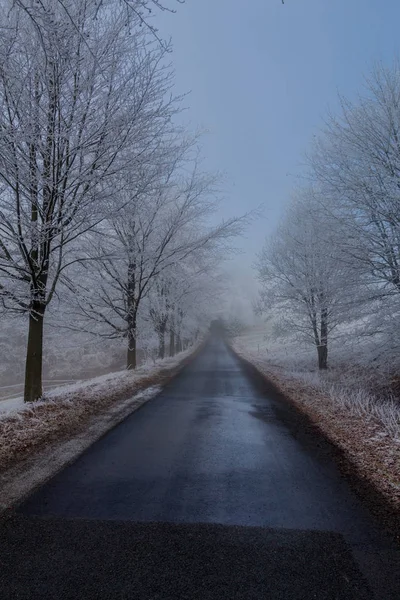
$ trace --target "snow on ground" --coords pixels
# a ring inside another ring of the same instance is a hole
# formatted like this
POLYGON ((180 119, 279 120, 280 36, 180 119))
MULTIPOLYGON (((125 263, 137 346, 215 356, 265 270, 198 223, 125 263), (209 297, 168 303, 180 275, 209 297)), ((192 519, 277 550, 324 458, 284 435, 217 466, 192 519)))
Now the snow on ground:
POLYGON ((105 413, 100 414, 91 420, 90 425, 80 433, 72 435, 69 439, 47 445, 30 456, 22 463, 22 467, 18 464, 0 474, 0 513, 22 499, 32 490, 55 474, 73 460, 111 428, 116 425, 144 403, 158 394, 161 390, 161 386, 151 386, 122 402, 118 403, 105 413))
POLYGON ((133 371, 121 371, 60 387, 47 393, 45 399, 34 403, 24 404, 22 398, 4 401, 5 408, 0 415, 0 510, 12 505, 36 486, 43 482, 72 460, 109 429, 125 418, 145 402, 159 393, 162 387, 197 349, 192 347, 174 357, 146 364, 133 371))
POLYGON ((66 437, 72 432, 83 429, 90 418, 132 399, 141 390, 161 384, 174 374, 181 363, 185 361, 196 349, 190 348, 175 357, 157 361, 153 364, 146 364, 133 371, 126 370, 97 377, 93 379, 61 387, 50 391, 42 400, 32 403, 24 403, 22 398, 4 402, 5 408, 0 414, 0 471, 21 459, 29 452, 44 445, 50 440, 66 437))
POLYGON ((12 413, 22 409, 24 404, 22 397, 15 397, 17 398, 12 398, 0 401, 0 420, 4 416, 6 416, 12 413))
POLYGON ((373 339, 357 342, 357 353, 351 342, 345 344, 341 341, 333 342, 329 351, 330 368, 326 371, 318 371, 316 351, 311 345, 300 342, 293 337, 287 336, 278 338, 273 336, 269 326, 256 326, 235 339, 234 346, 237 351, 259 367, 286 379, 297 381, 322 392, 341 408, 346 409, 362 418, 373 418, 380 422, 387 434, 396 440, 400 440, 400 401, 391 393, 392 374, 390 370, 391 364, 386 361, 372 361, 374 343, 373 339))
MULTIPOLYGON (((44 399, 34 404, 40 406, 49 402, 63 402, 71 400, 76 395, 81 395, 85 393, 86 397, 91 396, 95 397, 105 392, 112 392, 119 387, 127 383, 132 384, 137 379, 150 374, 160 368, 172 368, 180 363, 187 356, 194 350, 192 348, 174 357, 147 363, 139 367, 134 371, 122 370, 86 380, 80 380, 73 383, 66 383, 60 386, 55 387, 50 390, 45 390, 44 399)), ((22 395, 17 397, 0 400, 0 420, 9 417, 14 413, 18 413, 32 410, 32 404, 25 404, 22 395)))
POLYGON ((398 512, 400 505, 400 403, 398 392, 394 395, 392 369, 394 362, 372 361, 370 357, 374 355, 373 340, 366 340, 360 346, 357 353, 349 346, 334 344, 330 352, 330 367, 325 373, 317 370, 315 350, 287 336, 282 338, 273 337, 269 326, 258 326, 233 339, 233 346, 237 353, 252 363, 323 430, 327 436, 341 449, 365 480, 371 482, 398 512))
MULTIPOLYGON (((303 372, 318 373, 317 362, 317 353, 313 344, 301 341, 293 335, 286 334, 278 335, 274 333, 272 325, 266 324, 257 324, 236 338, 235 343, 247 351, 266 360, 271 364, 286 370, 303 372)), ((363 338, 352 336, 346 328, 343 332, 339 332, 337 338, 330 341, 328 359, 330 370, 342 369, 346 365, 359 368, 367 367, 374 370, 375 376, 380 375, 384 378, 388 377, 389 371, 396 363, 397 355, 387 361, 387 355, 383 355, 380 351, 380 347, 375 337, 367 337, 363 338)))

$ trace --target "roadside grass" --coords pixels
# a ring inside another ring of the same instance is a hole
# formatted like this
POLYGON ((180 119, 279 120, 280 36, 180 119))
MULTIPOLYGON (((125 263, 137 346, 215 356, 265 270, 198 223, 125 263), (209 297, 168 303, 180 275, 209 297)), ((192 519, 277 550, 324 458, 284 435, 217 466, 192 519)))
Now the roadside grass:
POLYGON ((316 369, 313 348, 289 338, 281 340, 268 337, 268 333, 262 328, 255 329, 235 339, 233 345, 237 351, 256 365, 282 379, 301 382, 315 391, 319 391, 335 405, 363 419, 372 419, 380 424, 384 432, 396 442, 400 442, 400 399, 395 385, 397 381, 391 370, 396 368, 395 364, 390 365, 386 362, 369 361, 371 354, 371 341, 355 354, 353 347, 333 346, 330 355, 331 368, 326 371, 316 369), (354 361, 357 355, 358 361, 354 361))
POLYGON ((284 340, 279 349, 279 340, 269 340, 264 332, 255 330, 234 339, 232 345, 237 353, 252 364, 301 410, 307 414, 311 419, 336 446, 340 448, 364 481, 369 482, 385 500, 400 520, 400 401, 393 385, 396 380, 391 371, 394 363, 368 363, 368 348, 358 355, 361 359, 358 363, 350 361, 354 353, 342 348, 333 349, 331 353, 331 368, 324 372, 319 372, 315 367, 314 353, 305 347, 297 346, 294 340, 284 340))
POLYGON ((332 374, 306 373, 286 371, 279 374, 295 381, 300 381, 317 391, 321 392, 329 398, 330 402, 358 417, 367 420, 371 419, 379 424, 384 432, 396 442, 400 442, 400 402, 392 393, 382 389, 381 393, 367 389, 365 378, 353 379, 351 386, 341 379, 340 373, 336 372, 332 374))
POLYGON ((17 399, 2 412, 0 402, 0 474, 34 453, 58 441, 67 439, 85 430, 89 425, 92 418, 132 399, 136 407, 135 396, 146 388, 158 389, 178 372, 196 350, 192 348, 172 358, 159 361, 154 365, 145 365, 134 371, 122 371, 51 390, 44 399, 32 404, 24 404, 22 399, 17 399))

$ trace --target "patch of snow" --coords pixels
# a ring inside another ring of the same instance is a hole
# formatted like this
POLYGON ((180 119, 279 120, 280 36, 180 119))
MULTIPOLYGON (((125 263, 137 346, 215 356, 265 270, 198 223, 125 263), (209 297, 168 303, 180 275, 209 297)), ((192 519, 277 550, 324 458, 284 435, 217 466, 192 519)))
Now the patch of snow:
POLYGON ((61 387, 46 394, 46 398, 32 404, 24 404, 22 398, 4 402, 6 409, 0 415, 0 423, 5 433, 0 443, 6 461, 9 454, 15 452, 19 441, 25 447, 41 437, 44 442, 33 447, 33 451, 24 455, 20 461, 12 463, 0 473, 0 511, 13 505, 36 487, 44 482, 78 456, 101 436, 124 419, 145 402, 158 394, 162 388, 158 385, 150 385, 150 381, 159 381, 164 374, 171 375, 182 362, 196 351, 196 347, 192 347, 172 358, 161 360, 146 364, 133 371, 123 370, 61 387), (78 415, 83 415, 86 411, 91 417, 85 430, 64 442, 62 435, 58 441, 47 442, 46 435, 57 430, 57 423, 74 423, 78 415), (125 400, 118 400, 101 409, 103 398, 117 397, 124 393, 129 394, 135 387, 142 390, 125 400))
MULTIPOLYGON (((134 371, 126 369, 99 376, 86 380, 81 380, 52 388, 44 392, 44 399, 34 403, 34 406, 39 406, 43 403, 54 402, 67 402, 71 400, 74 395, 81 395, 83 391, 86 397, 90 396, 94 397, 104 392, 111 391, 124 383, 133 383, 138 379, 155 371, 161 368, 170 369, 178 365, 188 356, 194 351, 193 346, 187 350, 178 354, 174 357, 152 362, 148 362, 140 366, 134 371)), ((17 397, 0 400, 0 420, 9 417, 13 414, 32 410, 33 404, 25 404, 22 395, 17 397)))
POLYGON ((23 499, 27 495, 37 486, 44 483, 76 458, 110 429, 122 421, 144 403, 157 395, 161 390, 161 386, 152 386, 139 392, 131 398, 114 406, 104 414, 100 415, 92 420, 90 427, 85 431, 67 441, 60 443, 53 443, 38 454, 34 454, 29 460, 0 476, 1 489, 0 504, 0 512, 4 511, 23 499))
POLYGON ((339 348, 333 344, 330 353, 330 361, 334 368, 324 372, 320 371, 316 368, 316 351, 310 346, 300 343, 293 337, 287 336, 280 338, 273 337, 267 325, 253 328, 234 339, 233 345, 237 352, 267 374, 270 373, 282 378, 303 384, 321 392, 335 405, 363 419, 374 419, 393 440, 400 440, 400 402, 386 391, 379 392, 388 386, 390 378, 386 364, 368 365, 368 358, 373 355, 366 341, 362 351, 358 352, 356 362, 352 346, 339 348))
POLYGON ((24 406, 24 402, 22 397, 13 398, 0 401, 0 419, 5 416, 7 416, 12 413, 21 410, 24 406))

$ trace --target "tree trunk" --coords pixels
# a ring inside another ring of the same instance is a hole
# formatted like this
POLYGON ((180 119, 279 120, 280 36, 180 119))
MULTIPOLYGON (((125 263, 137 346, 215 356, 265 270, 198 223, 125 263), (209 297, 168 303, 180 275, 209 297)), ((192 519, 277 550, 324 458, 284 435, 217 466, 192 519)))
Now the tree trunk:
POLYGON ((164 327, 160 327, 158 334, 159 340, 159 349, 158 358, 160 359, 164 359, 165 357, 165 329, 164 327))
POLYGON ((182 347, 181 338, 180 334, 177 334, 176 339, 176 349, 175 353, 178 354, 180 351, 181 353, 182 347))
POLYGON ((327 369, 328 350, 327 345, 320 345, 317 347, 318 355, 318 363, 319 369, 327 369))
POLYGON ((320 344, 318 348, 318 355, 319 369, 327 369, 328 349, 328 316, 327 309, 325 308, 321 310, 320 340, 320 344))
POLYGON ((129 261, 128 267, 127 306, 128 341, 127 360, 127 369, 132 370, 136 369, 137 363, 137 344, 136 340, 137 336, 137 321, 138 301, 135 293, 136 285, 136 266, 135 262, 129 261))
POLYGON ((127 369, 132 370, 136 369, 137 363, 137 357, 136 336, 136 332, 132 331, 129 331, 128 335, 128 339, 127 362, 127 369))
POLYGON ((170 331, 170 342, 169 353, 170 357, 173 357, 175 354, 175 332, 172 328, 170 331))
POLYGON ((137 314, 136 310, 131 308, 128 321, 128 339, 127 362, 127 369, 132 370, 136 369, 137 365, 137 314))
POLYGON ((34 303, 29 319, 29 327, 27 348, 25 372, 24 402, 32 402, 41 398, 43 393, 42 384, 43 343, 43 331, 45 307, 38 303, 34 303))

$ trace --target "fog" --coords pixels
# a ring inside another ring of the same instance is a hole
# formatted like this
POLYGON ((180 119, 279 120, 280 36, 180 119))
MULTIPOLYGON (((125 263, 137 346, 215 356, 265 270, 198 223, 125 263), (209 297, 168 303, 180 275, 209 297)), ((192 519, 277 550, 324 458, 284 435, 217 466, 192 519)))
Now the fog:
MULTIPOLYGON (((178 110, 166 104, 158 118, 172 119, 175 127, 184 127, 186 139, 172 150, 181 162, 175 184, 177 203, 188 190, 182 183, 192 167, 197 179, 191 185, 192 202, 199 189, 204 199, 202 207, 196 205, 198 227, 213 233, 207 256, 198 252, 178 276, 177 264, 186 255, 197 225, 185 230, 186 251, 176 242, 174 248, 175 258, 163 263, 176 296, 190 293, 180 283, 191 277, 191 299, 187 300, 185 332, 186 340, 206 330, 211 319, 220 316, 239 320, 248 327, 261 320, 254 312, 262 286, 259 266, 255 268, 265 242, 277 229, 298 187, 309 179, 309 167, 305 159, 329 114, 341 112, 338 92, 352 101, 363 88, 365 75, 377 60, 390 65, 396 51, 400 7, 393 1, 386 4, 383 12, 379 1, 322 3, 317 0, 301 1, 256 0, 248 4, 226 0, 188 1, 177 6, 176 12, 155 11, 140 35, 151 41, 153 59, 162 49, 165 40, 172 39, 172 51, 162 55, 158 94, 184 95, 178 110), (164 79, 170 64, 174 74, 168 71, 168 84, 164 79), (200 295, 196 285, 207 292, 200 295)), ((68 292, 58 288, 46 313, 44 344, 44 376, 46 380, 73 380, 125 367, 128 331, 120 327, 120 308, 106 290, 99 298, 98 290, 104 280, 104 274, 86 268, 73 275, 86 284, 80 286, 82 295, 61 277, 60 286, 67 284, 68 292), (113 310, 118 321, 109 318, 113 310)), ((22 391, 28 324, 26 312, 20 310, 27 297, 16 278, 17 283, 4 292, 5 303, 0 326, 0 382, 3 396, 22 391), (19 314, 7 309, 15 301, 19 314)), ((165 290, 160 283, 151 279, 148 268, 149 285, 143 293, 146 298, 136 316, 138 361, 154 360, 160 342, 158 334, 164 318, 160 302, 165 290)), ((86 239, 84 252, 99 263, 100 252, 117 252, 113 240, 106 249, 86 239)), ((166 209, 157 205, 153 214, 160 226, 165 224, 166 209)), ((81 219, 95 220, 95 213, 86 207, 81 219)), ((143 204, 134 211, 150 222, 143 204)), ((102 210, 109 210, 109 199, 104 191, 102 210)), ((106 223, 100 233, 113 239, 106 223)), ((7 284, 7 273, 15 267, 8 265, 3 273, 7 284)), ((153 240, 143 253, 148 253, 157 241, 153 240)), ((7 204, 6 209, 13 212, 12 204, 7 204)), ((275 316, 281 312, 271 307, 275 316)))
POLYGON ((0 0, 0 499, 2 554, 0 597, 96 598, 354 598, 399 598, 400 411, 400 0, 107 0, 0 0))
POLYGON ((384 11, 379 0, 364 0, 325 2, 318 0, 287 0, 283 6, 279 0, 253 0, 249 3, 227 0, 188 0, 175 14, 164 13, 157 15, 156 21, 163 36, 172 38, 173 46, 172 60, 176 71, 176 84, 179 92, 190 92, 185 102, 189 109, 181 118, 193 125, 202 127, 209 131, 203 142, 207 167, 224 172, 226 190, 223 214, 228 216, 264 204, 264 217, 252 225, 242 244, 245 253, 237 260, 250 270, 256 253, 260 251, 266 235, 274 230, 297 182, 304 177, 304 156, 314 136, 322 126, 328 111, 335 113, 339 107, 338 93, 353 98, 363 85, 365 77, 375 61, 390 63, 398 51, 397 26, 400 16, 400 4, 394 0, 385 3, 384 11))

